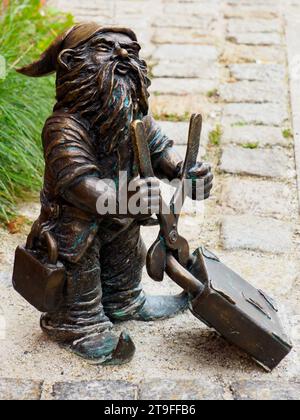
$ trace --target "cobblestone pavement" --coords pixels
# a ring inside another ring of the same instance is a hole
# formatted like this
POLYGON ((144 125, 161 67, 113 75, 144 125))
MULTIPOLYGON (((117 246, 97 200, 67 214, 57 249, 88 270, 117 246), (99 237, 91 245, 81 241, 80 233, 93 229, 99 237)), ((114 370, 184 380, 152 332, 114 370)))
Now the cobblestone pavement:
MULTIPOLYGON (((298 98, 296 90, 300 72, 300 49, 297 53, 295 16, 300 15, 300 1, 258 0, 154 0, 98 0, 74 1, 56 0, 55 4, 62 9, 73 11, 79 20, 96 20, 104 25, 113 24, 130 26, 136 31, 144 47, 144 55, 150 63, 152 79, 152 111, 166 132, 177 141, 178 149, 183 151, 188 129, 188 114, 199 111, 206 117, 201 155, 214 163, 216 182, 212 198, 206 204, 202 216, 195 216, 188 207, 182 219, 182 231, 194 247, 203 243, 255 285, 273 295, 280 304, 283 319, 295 346, 289 357, 271 374, 264 373, 246 356, 229 345, 187 313, 174 319, 148 325, 132 322, 125 324, 137 344, 137 355, 129 366, 110 368, 95 367, 66 353, 41 335, 38 326, 38 314, 14 294, 9 284, 13 249, 25 235, 10 236, 2 231, 0 288, 3 299, 0 303, 0 325, 3 329, 0 352, 0 376, 13 379, 0 380, 0 397, 13 397, 53 399, 73 398, 170 399, 299 399, 300 293, 299 247, 300 237, 293 125, 295 129, 295 139, 299 139, 296 110, 298 98), (291 106, 290 86, 293 100, 291 106)), ((161 285, 153 284, 145 273, 145 288, 155 293, 172 293, 178 289, 168 279, 161 285)), ((149 245, 157 231, 148 229, 145 238, 149 245)), ((38 208, 35 204, 32 208, 24 207, 31 218, 38 208)))

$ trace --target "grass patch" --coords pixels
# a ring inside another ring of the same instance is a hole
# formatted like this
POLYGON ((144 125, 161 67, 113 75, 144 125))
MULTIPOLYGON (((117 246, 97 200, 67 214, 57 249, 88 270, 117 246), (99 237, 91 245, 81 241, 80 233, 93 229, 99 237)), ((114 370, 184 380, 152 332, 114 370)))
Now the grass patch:
POLYGON ((223 131, 221 126, 219 125, 217 125, 216 128, 209 133, 209 142, 210 144, 215 146, 219 146, 221 142, 221 138, 223 134, 223 131))
POLYGON ((39 190, 41 186, 44 163, 41 145, 41 131, 46 118, 50 115, 54 103, 55 89, 55 81, 53 76, 37 79, 25 77, 15 72, 16 68, 32 61, 38 57, 58 34, 73 23, 73 19, 71 15, 62 14, 52 9, 41 7, 39 0, 10 0, 8 7, 4 8, 3 0, 0 0, 0 51, 2 63, 5 63, 6 70, 0 79, 0 222, 8 222, 15 215, 17 202, 26 196, 39 190))
POLYGON ((183 114, 164 113, 154 113, 153 115, 154 119, 159 120, 171 122, 185 122, 190 120, 191 114, 188 112, 187 112, 183 114))
POLYGON ((257 149, 259 145, 259 142, 249 142, 242 144, 242 147, 246 149, 252 149, 250 150, 257 149))
POLYGON ((240 121, 241 122, 232 123, 231 126, 234 127, 244 127, 248 125, 246 122, 240 121))
POLYGON ((208 91, 206 95, 207 95, 207 97, 212 99, 213 98, 219 98, 219 96, 218 89, 215 89, 208 91))
POLYGON ((289 139, 293 138, 293 134, 292 130, 288 128, 289 129, 283 129, 282 134, 285 139, 289 139))

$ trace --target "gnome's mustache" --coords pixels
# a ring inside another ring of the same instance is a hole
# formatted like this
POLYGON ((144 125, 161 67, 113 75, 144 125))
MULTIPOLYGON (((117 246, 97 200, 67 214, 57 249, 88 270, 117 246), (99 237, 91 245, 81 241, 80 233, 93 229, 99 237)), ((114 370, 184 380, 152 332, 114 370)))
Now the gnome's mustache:
POLYGON ((127 82, 129 88, 133 89, 138 96, 139 102, 146 107, 148 107, 148 99, 147 88, 145 78, 138 63, 137 63, 132 60, 125 60, 115 59, 108 62, 102 66, 98 74, 98 83, 100 95, 104 95, 107 102, 112 94, 116 82, 120 77, 126 84, 127 82), (123 71, 119 72, 120 69, 124 71, 126 66, 126 71, 122 72, 123 71))

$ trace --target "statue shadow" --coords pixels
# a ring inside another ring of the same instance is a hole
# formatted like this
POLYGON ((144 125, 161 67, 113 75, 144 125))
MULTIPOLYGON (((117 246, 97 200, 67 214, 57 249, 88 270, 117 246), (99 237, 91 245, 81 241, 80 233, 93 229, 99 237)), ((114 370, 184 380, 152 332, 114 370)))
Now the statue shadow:
POLYGON ((216 371, 230 371, 247 373, 260 372, 267 372, 260 366, 248 355, 243 351, 234 345, 227 342, 224 338, 219 335, 214 330, 202 328, 194 329, 187 331, 179 331, 174 335, 173 340, 169 343, 172 347, 172 353, 179 354, 182 361, 190 367, 195 367, 203 369, 208 368, 209 370, 213 366, 216 371), (185 343, 184 347, 181 345, 185 343))

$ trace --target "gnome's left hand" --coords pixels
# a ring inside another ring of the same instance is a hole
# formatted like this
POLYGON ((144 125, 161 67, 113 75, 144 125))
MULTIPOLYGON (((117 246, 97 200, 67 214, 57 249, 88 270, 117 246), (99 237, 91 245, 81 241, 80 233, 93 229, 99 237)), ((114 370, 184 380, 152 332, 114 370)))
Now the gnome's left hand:
POLYGON ((212 173, 212 169, 210 164, 206 163, 198 162, 194 167, 190 169, 188 179, 192 180, 191 185, 188 192, 188 196, 194 200, 200 201, 209 198, 211 190, 213 186, 213 179, 214 177, 212 173))

